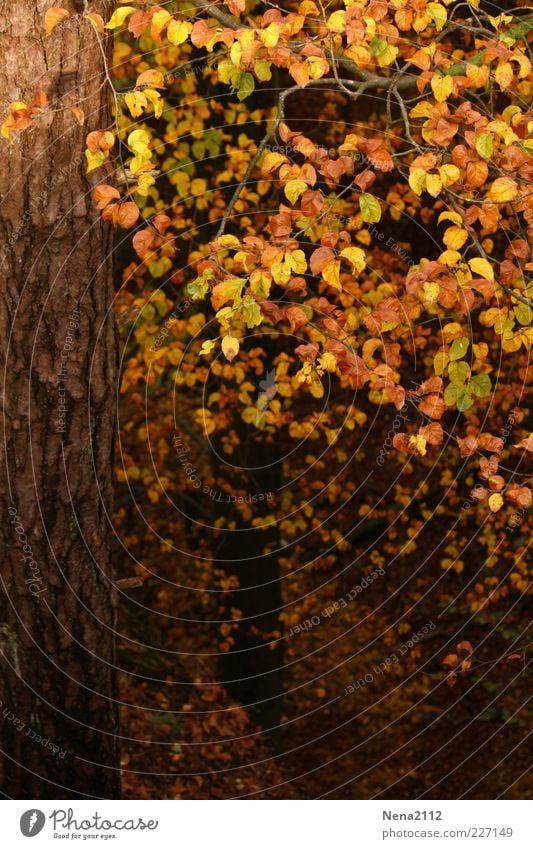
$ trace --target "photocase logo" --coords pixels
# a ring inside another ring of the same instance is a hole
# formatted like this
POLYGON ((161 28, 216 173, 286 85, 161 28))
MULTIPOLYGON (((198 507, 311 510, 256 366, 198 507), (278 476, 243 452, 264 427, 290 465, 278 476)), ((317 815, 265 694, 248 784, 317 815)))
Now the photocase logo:
POLYGON ((32 837, 37 835, 44 827, 46 819, 44 813, 37 809, 31 809, 22 814, 20 821, 20 828, 23 835, 27 837, 32 837))

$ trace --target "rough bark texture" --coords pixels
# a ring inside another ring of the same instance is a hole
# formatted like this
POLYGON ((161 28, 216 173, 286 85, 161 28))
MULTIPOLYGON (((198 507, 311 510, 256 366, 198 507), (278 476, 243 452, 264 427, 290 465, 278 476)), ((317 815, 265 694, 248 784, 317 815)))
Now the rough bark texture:
MULTIPOLYGON (((103 83, 104 60, 92 25, 83 19, 84 2, 63 1, 71 16, 46 37, 43 24, 44 11, 54 3, 31 0, 0 0, 0 106, 3 119, 12 100, 30 103, 39 88, 48 94, 48 107, 30 128, 15 134, 12 143, 0 139, 0 233, 1 243, 0 348, 4 420, 1 451, 0 540, 0 721, 1 733, 0 792, 11 798, 112 798, 118 795, 117 720, 114 661, 114 607, 111 589, 108 512, 110 507, 117 347, 112 313, 111 236, 93 209, 83 153, 86 132, 109 126, 108 89, 103 83), (78 126, 70 107, 78 102, 85 112, 86 126, 78 126)), ((103 0, 91 0, 90 9, 109 19, 113 4, 103 0)))

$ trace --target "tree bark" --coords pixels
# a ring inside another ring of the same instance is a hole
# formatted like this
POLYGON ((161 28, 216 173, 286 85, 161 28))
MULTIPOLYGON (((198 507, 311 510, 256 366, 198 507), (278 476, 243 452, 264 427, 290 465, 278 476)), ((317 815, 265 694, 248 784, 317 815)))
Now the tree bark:
MULTIPOLYGON (((117 369, 117 342, 112 312, 111 235, 93 208, 83 154, 86 132, 109 127, 108 90, 103 74, 110 38, 100 47, 92 24, 83 18, 84 0, 61 3, 71 14, 47 36, 44 29, 44 11, 54 3, 31 0, 0 0, 0 99, 1 115, 4 119, 13 100, 31 104, 38 89, 46 92, 49 104, 28 128, 1 142, 2 165, 0 171, 1 365, 4 418, 0 466, 0 717, 1 735, 0 792, 10 798, 115 798, 119 790, 117 747, 118 737, 114 643, 115 607, 111 583, 109 514, 111 503, 117 369), (86 123, 80 127, 70 107, 77 104, 85 111, 86 123)), ((106 0, 91 0, 90 9, 108 19, 114 5, 106 0)))

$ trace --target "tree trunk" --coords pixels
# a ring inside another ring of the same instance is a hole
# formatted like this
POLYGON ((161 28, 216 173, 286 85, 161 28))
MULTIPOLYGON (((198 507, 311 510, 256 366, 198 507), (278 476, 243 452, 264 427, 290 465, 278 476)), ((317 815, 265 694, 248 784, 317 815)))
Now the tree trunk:
POLYGON ((234 642, 230 650, 220 654, 222 683, 250 712, 263 728, 266 737, 275 751, 281 750, 282 676, 283 644, 272 635, 281 631, 279 617, 282 607, 279 555, 279 528, 277 523, 271 523, 262 529, 242 520, 231 499, 233 494, 244 492, 252 496, 251 507, 254 517, 273 513, 271 500, 255 500, 255 496, 277 496, 281 482, 281 460, 277 435, 268 436, 241 422, 234 425, 241 438, 232 455, 233 467, 221 467, 219 458, 223 456, 221 446, 213 460, 213 466, 218 469, 220 482, 225 484, 224 492, 213 502, 220 516, 235 523, 232 530, 224 527, 214 533, 215 574, 219 571, 238 580, 238 589, 221 597, 219 612, 221 618, 233 622, 232 638, 234 642), (241 610, 242 620, 234 623, 233 609, 241 610))
MULTIPOLYGON (((114 648, 115 607, 111 588, 109 511, 111 506, 117 347, 112 311, 111 236, 93 209, 83 153, 86 132, 109 126, 108 89, 103 83, 104 57, 92 25, 83 18, 84 1, 61 3, 71 14, 47 36, 44 30, 44 11, 54 3, 31 0, 0 0, 0 48, 4 61, 0 70, 1 114, 4 119, 13 100, 31 104, 37 89, 46 92, 49 104, 27 129, 13 134, 12 141, 0 140, 2 163, 0 171, 1 364, 4 418, 1 452, 0 535, 0 715, 1 735, 0 792, 11 798, 115 798, 119 793, 114 648), (80 127, 70 107, 79 102, 87 121, 80 127)), ((105 0, 91 0, 90 9, 108 20, 113 4, 105 0)))

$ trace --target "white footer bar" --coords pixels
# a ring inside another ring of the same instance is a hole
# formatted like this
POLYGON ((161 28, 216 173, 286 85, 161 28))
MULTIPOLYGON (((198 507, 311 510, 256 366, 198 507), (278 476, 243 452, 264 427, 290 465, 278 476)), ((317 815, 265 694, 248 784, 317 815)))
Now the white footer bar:
POLYGON ((20 846, 41 848, 75 843, 79 845, 159 848, 212 849, 375 849, 379 847, 422 849, 457 849, 481 847, 503 847, 507 849, 529 849, 533 848, 532 801, 439 801, 433 802, 383 801, 217 801, 100 801, 8 800, 2 806, 2 845, 9 849, 20 846))

